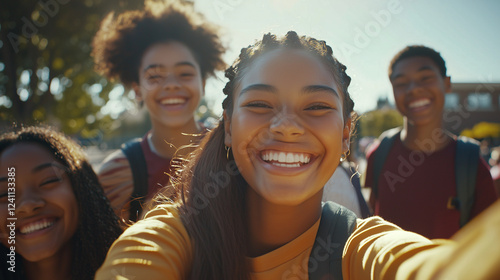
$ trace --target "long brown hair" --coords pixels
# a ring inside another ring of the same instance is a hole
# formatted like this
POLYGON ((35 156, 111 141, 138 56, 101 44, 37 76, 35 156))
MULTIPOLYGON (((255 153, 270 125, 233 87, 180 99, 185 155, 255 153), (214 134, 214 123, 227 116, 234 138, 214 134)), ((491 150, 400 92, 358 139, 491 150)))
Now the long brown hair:
MULTIPOLYGON (((181 216, 193 243, 194 251, 190 278, 195 279, 240 280, 249 279, 249 269, 246 263, 246 235, 245 198, 248 185, 244 179, 239 173, 231 153, 227 151, 224 142, 224 121, 220 120, 218 126, 207 135, 179 174, 174 183, 178 191, 178 199, 181 203, 180 210, 181 216)), ((309 50, 312 54, 319 56, 328 67, 342 91, 344 98, 344 119, 348 120, 354 104, 347 90, 350 83, 350 78, 345 72, 346 67, 333 57, 332 49, 325 42, 307 37, 300 37, 294 32, 288 32, 286 36, 279 39, 274 35, 268 34, 264 35, 263 39, 252 46, 242 49, 239 57, 231 67, 226 70, 226 76, 229 80, 223 91, 227 96, 223 103, 227 117, 231 118, 233 102, 233 92, 245 70, 257 57, 264 53, 277 48, 288 48, 309 50)))

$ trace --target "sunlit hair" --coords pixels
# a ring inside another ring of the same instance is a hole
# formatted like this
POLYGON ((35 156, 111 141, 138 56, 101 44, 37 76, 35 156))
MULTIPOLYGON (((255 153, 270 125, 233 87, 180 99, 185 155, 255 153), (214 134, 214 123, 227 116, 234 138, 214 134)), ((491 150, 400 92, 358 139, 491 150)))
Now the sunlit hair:
MULTIPOLYGON (((72 279, 78 279, 87 280, 94 279, 94 274, 103 262, 110 246, 122 231, 118 223, 118 219, 111 207, 100 185, 97 177, 79 145, 62 134, 46 127, 27 127, 0 135, 0 155, 8 148, 21 143, 25 143, 38 145, 49 151, 56 160, 65 167, 67 175, 70 181, 78 206, 79 213, 77 230, 71 240, 72 244, 72 279)), ((22 262, 16 262, 16 273, 7 273, 14 279, 23 279, 22 262)), ((0 250, 3 256, 6 248, 0 244, 0 250)))
POLYGON ((242 76, 244 75, 246 68, 253 63, 254 60, 262 54, 274 49, 280 48, 301 49, 307 50, 321 58, 321 59, 332 73, 335 80, 342 91, 343 99, 344 119, 348 119, 354 107, 354 103, 350 96, 348 89, 351 79, 346 73, 346 66, 339 62, 333 55, 332 48, 325 43, 327 42, 304 36, 300 37, 294 32, 290 30, 283 38, 279 39, 274 35, 270 34, 264 35, 263 39, 254 45, 242 49, 238 59, 226 70, 225 74, 229 81, 226 85, 223 91, 227 96, 223 103, 223 108, 227 110, 228 114, 231 115, 233 103, 233 93, 242 76))
POLYGON ((96 71, 112 79, 119 78, 124 85, 129 86, 134 82, 139 83, 138 72, 143 55, 147 49, 155 44, 173 41, 179 42, 185 45, 190 49, 199 65, 203 81, 217 70, 223 70, 225 66, 221 55, 226 51, 217 33, 220 28, 206 21, 203 15, 194 11, 193 3, 185 1, 160 1, 146 0, 144 10, 136 11, 128 11, 116 16, 113 12, 107 15, 102 22, 99 30, 94 38, 92 55, 94 59, 96 71))
MULTIPOLYGON (((199 148, 193 153, 172 183, 177 192, 175 202, 179 203, 179 210, 184 224, 192 240, 194 249, 190 279, 244 280, 250 278, 245 256, 247 256, 246 243, 246 222, 245 210, 247 183, 239 172, 231 153, 226 152, 224 141, 225 135, 224 120, 220 120, 217 127, 208 133, 202 141, 199 148)), ((232 112, 233 96, 241 77, 245 75, 245 69, 251 65, 256 58, 267 52, 280 48, 301 49, 318 56, 331 72, 334 78, 342 92, 344 117, 345 121, 350 121, 350 117, 354 104, 347 90, 351 79, 345 72, 346 67, 333 57, 332 49, 322 41, 307 37, 300 37, 294 32, 290 32, 280 39, 274 35, 266 34, 261 41, 241 50, 240 56, 230 68, 226 70, 226 76, 229 80, 223 91, 227 96, 223 103, 223 107, 230 118, 232 112)))
POLYGON ((445 62, 440 53, 433 49, 422 45, 411 45, 406 47, 396 54, 393 58, 390 63, 389 70, 389 78, 391 78, 393 72, 395 67, 400 61, 408 58, 419 57, 426 57, 432 60, 436 65, 440 71, 441 77, 446 77, 447 73, 447 69, 445 63, 445 62))

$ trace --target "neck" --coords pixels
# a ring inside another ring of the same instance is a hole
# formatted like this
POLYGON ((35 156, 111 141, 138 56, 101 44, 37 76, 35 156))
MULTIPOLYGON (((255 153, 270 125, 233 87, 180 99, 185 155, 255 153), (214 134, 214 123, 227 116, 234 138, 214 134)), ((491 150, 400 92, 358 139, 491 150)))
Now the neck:
POLYGON ((416 125, 409 123, 407 119, 405 118, 404 126, 401 132, 401 138, 403 145, 412 150, 416 150, 425 152, 430 153, 437 151, 445 147, 449 142, 452 138, 449 132, 446 131, 443 126, 441 121, 434 123, 430 123, 426 125, 416 125))
POLYGON ((249 232, 247 250, 249 257, 256 257, 272 251, 286 244, 301 235, 317 222, 321 215, 321 202, 322 192, 302 204, 295 206, 287 206, 272 204, 266 201, 249 188, 247 199, 247 205, 253 205, 247 208, 248 226, 249 232))
POLYGON ((196 144, 200 138, 198 135, 202 132, 202 128, 192 119, 189 123, 181 127, 170 127, 153 123, 151 133, 151 140, 157 153, 164 158, 172 158, 175 156, 183 156, 188 154, 193 149, 181 149, 178 153, 177 150, 185 145, 196 144))
POLYGON ((66 280, 71 279, 71 272, 72 254, 70 249, 66 249, 52 257, 36 262, 30 262, 25 260, 24 264, 27 277, 28 280, 66 280))

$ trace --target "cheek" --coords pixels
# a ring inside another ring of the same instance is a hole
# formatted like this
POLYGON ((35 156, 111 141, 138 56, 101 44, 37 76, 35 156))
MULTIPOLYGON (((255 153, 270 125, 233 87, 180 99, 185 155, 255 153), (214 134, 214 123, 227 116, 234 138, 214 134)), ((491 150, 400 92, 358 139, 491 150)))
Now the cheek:
POLYGON ((66 225, 72 232, 76 229, 79 219, 79 213, 78 204, 76 198, 70 185, 66 185, 63 192, 60 195, 61 200, 60 206, 64 211, 65 219, 68 224, 66 225))
POLYGON ((139 90, 141 91, 143 98, 144 99, 145 99, 152 95, 152 94, 160 89, 160 85, 157 83, 150 83, 146 80, 140 80, 139 86, 139 90))
POLYGON ((243 113, 235 112, 234 111, 232 121, 232 128, 231 132, 232 140, 232 146, 235 152, 239 153, 241 155, 246 156, 253 149, 265 143, 270 137, 269 132, 266 125, 269 121, 267 116, 253 114, 253 115, 243 113))
POLYGON ((6 206, 2 205, 1 207, 0 205, 0 241, 4 246, 8 246, 7 242, 9 234, 9 230, 6 223, 7 221, 7 213, 8 211, 6 206))

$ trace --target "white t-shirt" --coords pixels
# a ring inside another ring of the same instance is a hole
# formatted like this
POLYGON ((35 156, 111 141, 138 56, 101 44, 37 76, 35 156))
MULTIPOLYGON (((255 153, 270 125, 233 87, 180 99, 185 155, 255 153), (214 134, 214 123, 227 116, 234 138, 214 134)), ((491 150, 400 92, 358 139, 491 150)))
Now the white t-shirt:
POLYGON ((334 202, 343 206, 354 212, 358 217, 362 217, 358 199, 356 192, 346 171, 340 166, 338 166, 334 173, 324 187, 322 202, 330 201, 334 202))

